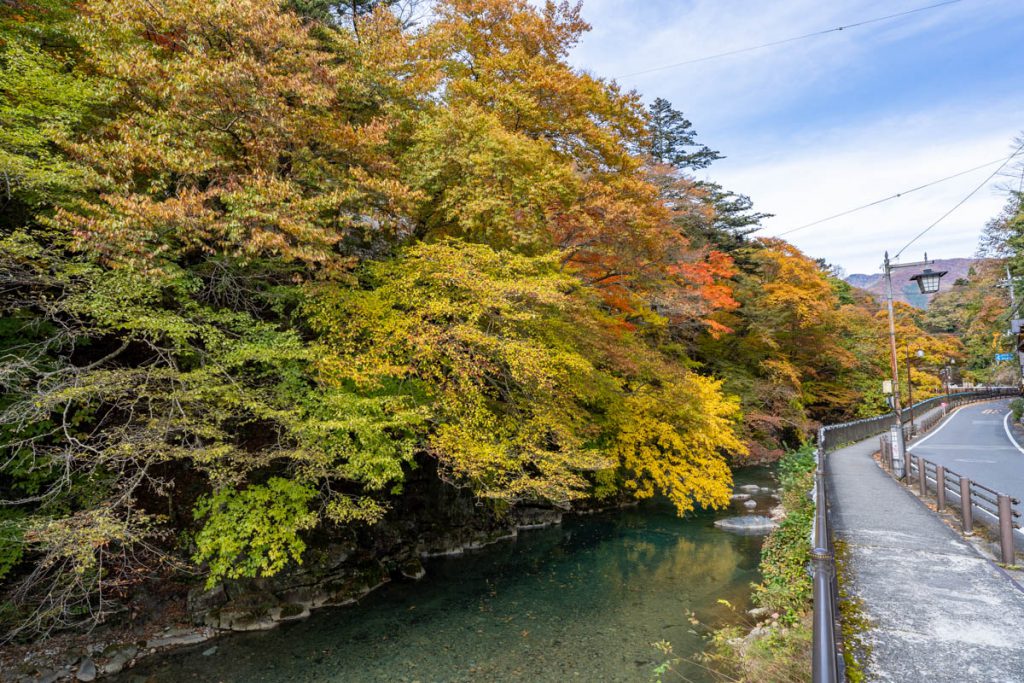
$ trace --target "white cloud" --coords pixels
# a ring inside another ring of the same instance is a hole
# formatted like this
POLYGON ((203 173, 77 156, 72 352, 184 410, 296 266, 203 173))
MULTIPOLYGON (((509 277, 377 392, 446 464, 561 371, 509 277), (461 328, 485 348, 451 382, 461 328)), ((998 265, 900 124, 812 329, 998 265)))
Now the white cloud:
POLYGON ((849 0, 827 3, 816 0, 669 0, 641 2, 634 0, 585 0, 582 12, 593 28, 573 54, 573 62, 600 76, 614 78, 652 98, 661 95, 681 104, 693 119, 723 125, 784 106, 811 88, 824 89, 841 88, 844 72, 860 68, 880 46, 903 41, 940 27, 948 37, 983 23, 1024 16, 1018 0, 971 0, 875 24, 700 63, 633 76, 629 74, 669 64, 798 36, 921 7, 921 0, 849 0))
MULTIPOLYGON (((649 0, 585 0, 584 15, 593 27, 572 56, 574 64, 637 89, 646 97, 665 96, 686 112, 703 140, 728 156, 708 170, 709 177, 736 191, 751 195, 758 209, 776 214, 762 234, 774 234, 1010 154, 1012 139, 1024 129, 1024 96, 1018 71, 994 63, 986 76, 1003 73, 1001 82, 979 97, 975 75, 948 71, 949 85, 909 103, 893 104, 884 95, 913 84, 915 68, 945 75, 963 46, 982 44, 993 25, 1018 26, 1024 14, 1021 0, 968 0, 890 21, 697 64, 632 77, 632 72, 821 30, 931 4, 921 0, 849 0, 827 3, 816 0, 649 0), (889 68, 884 58, 893 51, 909 59, 903 70, 889 68), (850 83, 860 80, 877 89, 869 103, 850 83)), ((812 256, 825 258, 853 272, 874 272, 886 248, 894 252, 959 201, 991 171, 993 167, 787 237, 812 256)), ((1002 207, 1004 197, 988 186, 907 251, 907 257, 954 257, 974 254, 980 229, 1002 207)))
MULTIPOLYGON (((775 214, 761 234, 776 234, 1009 155, 1013 137, 1021 131, 1024 100, 1012 100, 972 111, 946 109, 866 123, 859 127, 816 132, 804 140, 782 145, 770 156, 761 154, 724 160, 712 173, 717 181, 751 195, 759 209, 775 214)), ((885 250, 895 253, 914 236, 953 207, 997 168, 998 164, 859 212, 785 236, 809 254, 842 265, 849 272, 874 272, 885 250)), ((974 254, 980 229, 997 214, 1005 199, 996 187, 1006 179, 998 177, 907 250, 906 256, 916 259, 924 251, 935 257, 959 257, 974 254)))

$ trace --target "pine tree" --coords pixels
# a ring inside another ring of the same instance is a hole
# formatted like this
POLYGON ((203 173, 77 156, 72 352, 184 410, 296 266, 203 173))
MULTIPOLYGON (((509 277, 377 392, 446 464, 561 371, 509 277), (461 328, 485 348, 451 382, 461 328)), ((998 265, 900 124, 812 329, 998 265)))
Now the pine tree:
POLYGON ((696 133, 693 129, 692 124, 680 111, 673 109, 670 102, 662 98, 657 98, 649 108, 651 119, 650 125, 651 131, 649 153, 657 162, 670 165, 682 170, 699 170, 707 167, 716 160, 724 158, 719 152, 696 142, 696 133))

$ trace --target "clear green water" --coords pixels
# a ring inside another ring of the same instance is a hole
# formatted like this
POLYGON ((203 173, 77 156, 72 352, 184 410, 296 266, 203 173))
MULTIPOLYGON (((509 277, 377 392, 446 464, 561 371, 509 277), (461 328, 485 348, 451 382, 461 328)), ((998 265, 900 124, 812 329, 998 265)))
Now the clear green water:
MULTIPOLYGON (((143 662, 120 679, 126 681, 322 682, 427 681, 649 681, 660 656, 651 643, 667 639, 684 660, 699 652, 703 642, 687 618, 691 611, 704 623, 719 624, 736 618, 719 600, 728 600, 739 610, 747 609, 750 583, 756 581, 761 537, 732 535, 712 527, 714 519, 739 513, 743 508, 679 519, 666 503, 653 502, 637 508, 566 519, 560 527, 521 532, 519 538, 458 557, 427 562, 427 576, 419 582, 394 582, 365 597, 357 606, 318 610, 306 621, 286 624, 272 631, 229 636, 216 641, 217 653, 202 657, 210 643, 143 662)), ((696 663, 682 663, 679 680, 707 681, 711 678, 696 663)), ((739 483, 771 484, 763 470, 738 475, 739 483)))

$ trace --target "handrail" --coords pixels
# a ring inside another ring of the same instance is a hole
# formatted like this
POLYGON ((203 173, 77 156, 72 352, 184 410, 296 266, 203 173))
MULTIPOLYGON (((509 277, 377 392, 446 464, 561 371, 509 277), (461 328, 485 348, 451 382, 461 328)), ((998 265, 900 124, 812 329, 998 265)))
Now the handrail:
MULTIPOLYGON (((855 421, 822 427, 818 433, 814 490, 815 516, 811 542, 811 566, 813 574, 813 602, 812 677, 814 683, 841 683, 845 677, 836 636, 838 621, 838 580, 835 570, 834 548, 828 510, 828 493, 826 479, 826 455, 844 444, 856 442, 884 433, 894 424, 895 416, 891 413, 855 421)), ((920 415, 943 403, 948 407, 970 402, 1020 394, 1018 387, 988 387, 942 395, 921 401, 902 412, 901 427, 906 430, 911 415, 920 415)), ((928 416, 921 424, 921 431, 927 431, 941 420, 941 416, 928 416)), ((1011 499, 997 495, 1000 509, 1007 508, 1011 499)), ((927 464, 923 464, 923 478, 927 483, 927 464)), ((891 472, 892 456, 890 447, 889 462, 891 472)), ((942 491, 946 492, 944 472, 942 491)))
POLYGON ((922 497, 930 494, 929 483, 934 482, 935 486, 936 509, 939 513, 944 509, 947 496, 951 496, 959 501, 962 529, 966 535, 973 532, 973 507, 981 510, 997 520, 1000 537, 1001 560, 1005 564, 1013 564, 1015 556, 1013 530, 1021 527, 1014 519, 1021 517, 1021 512, 1012 508, 1021 504, 1019 499, 1000 492, 935 463, 930 462, 922 457, 917 456, 910 459, 907 481, 911 484, 915 469, 922 497), (935 472, 935 477, 930 479, 927 472, 930 466, 935 472), (951 485, 950 478, 955 481, 957 485, 951 485), (992 495, 987 497, 981 490, 992 495), (941 483, 938 476, 942 472, 941 483))

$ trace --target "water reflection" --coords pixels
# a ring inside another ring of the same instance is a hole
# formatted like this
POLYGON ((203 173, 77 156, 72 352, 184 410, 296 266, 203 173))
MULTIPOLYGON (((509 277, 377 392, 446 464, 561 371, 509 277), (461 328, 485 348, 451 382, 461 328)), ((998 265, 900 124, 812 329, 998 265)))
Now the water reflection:
MULTIPOLYGON (((215 655, 201 656, 208 645, 149 662, 123 676, 120 680, 257 682, 312 681, 339 683, 370 681, 648 681, 657 655, 650 643, 668 639, 682 657, 698 651, 702 642, 686 618, 691 611, 706 623, 731 617, 719 599, 727 599, 740 608, 746 607, 750 583, 755 580, 761 538, 728 534, 713 527, 714 514, 679 520, 669 506, 654 503, 630 510, 569 519, 560 527, 522 533, 516 542, 500 544, 463 557, 432 561, 427 566, 427 578, 418 583, 395 583, 368 596, 358 606, 319 611, 304 622, 288 624, 269 632, 222 638, 215 655)), ((693 681, 709 680, 698 666, 684 666, 682 673, 693 681)))

